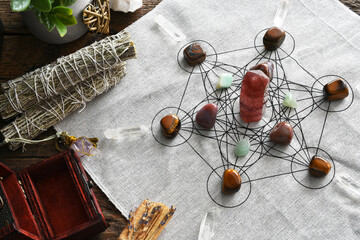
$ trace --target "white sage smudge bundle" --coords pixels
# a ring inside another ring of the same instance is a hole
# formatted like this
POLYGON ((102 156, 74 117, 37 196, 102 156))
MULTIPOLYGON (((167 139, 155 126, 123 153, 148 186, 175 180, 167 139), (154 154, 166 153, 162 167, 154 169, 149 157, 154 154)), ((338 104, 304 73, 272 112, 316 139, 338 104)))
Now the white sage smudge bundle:
POLYGON ((44 101, 42 101, 34 107, 25 112, 11 123, 7 125, 0 130, 0 134, 3 139, 3 143, 10 143, 9 148, 14 150, 21 146, 22 139, 32 139, 34 138, 72 113, 83 106, 87 102, 106 91, 117 84, 122 79, 125 74, 125 62, 123 62, 114 67, 103 71, 91 77, 86 81, 81 82, 69 88, 64 94, 60 94, 51 99, 44 101), (20 141, 16 141, 17 138, 20 141))
POLYGON ((30 109, 36 104, 44 100, 50 99, 82 81, 83 81, 96 74, 112 67, 127 59, 134 58, 136 54, 134 45, 130 38, 130 34, 123 31, 115 35, 110 36, 100 41, 83 48, 72 54, 60 58, 56 61, 50 64, 35 70, 20 77, 2 84, 4 94, 0 94, 0 115, 3 120, 17 115, 30 109))

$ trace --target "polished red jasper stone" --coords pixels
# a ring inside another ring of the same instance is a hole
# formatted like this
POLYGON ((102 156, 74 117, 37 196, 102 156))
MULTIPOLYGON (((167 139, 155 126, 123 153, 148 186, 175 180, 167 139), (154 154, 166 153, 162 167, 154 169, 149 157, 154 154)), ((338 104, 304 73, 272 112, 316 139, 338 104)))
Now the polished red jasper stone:
POLYGON ((160 122, 161 128, 163 135, 167 138, 174 138, 178 133, 180 129, 181 125, 180 119, 179 119, 177 115, 173 114, 169 115, 168 115, 162 118, 160 122))
POLYGON ((216 120, 217 113, 218 109, 217 105, 212 103, 209 103, 200 109, 196 115, 196 120, 197 124, 204 128, 209 129, 214 127, 216 120))
POLYGON ((267 50, 275 50, 279 47, 281 46, 285 39, 286 34, 285 31, 277 27, 272 27, 266 32, 263 38, 263 42, 264 46, 267 50))
POLYGON ((293 136, 293 128, 289 122, 281 122, 275 126, 272 130, 270 134, 270 138, 272 142, 283 145, 287 145, 290 144, 291 141, 293 136))
POLYGON ((274 64, 272 62, 268 61, 263 63, 262 63, 250 68, 250 70, 261 70, 263 72, 268 76, 270 81, 272 80, 273 76, 274 64))
POLYGON ((326 100, 330 101, 334 101, 339 100, 346 98, 349 94, 348 88, 345 82, 340 78, 330 82, 324 86, 323 90, 326 100))
POLYGON ((263 108, 266 101, 265 97, 269 82, 269 78, 260 70, 249 70, 245 75, 243 79, 241 88, 240 97, 240 115, 241 119, 245 122, 256 122, 261 120, 263 112, 263 108))
POLYGON ((314 156, 313 156, 309 165, 309 172, 312 176, 317 177, 324 177, 330 172, 331 168, 332 167, 330 162, 326 159, 320 157, 316 155, 314 156))
POLYGON ((232 169, 228 169, 225 171, 224 172, 222 180, 222 192, 225 194, 231 194, 236 192, 240 190, 241 184, 241 177, 240 175, 236 170, 232 169))
POLYGON ((206 58, 206 53, 199 44, 195 43, 191 44, 183 50, 184 57, 188 63, 189 65, 194 66, 203 62, 206 58))

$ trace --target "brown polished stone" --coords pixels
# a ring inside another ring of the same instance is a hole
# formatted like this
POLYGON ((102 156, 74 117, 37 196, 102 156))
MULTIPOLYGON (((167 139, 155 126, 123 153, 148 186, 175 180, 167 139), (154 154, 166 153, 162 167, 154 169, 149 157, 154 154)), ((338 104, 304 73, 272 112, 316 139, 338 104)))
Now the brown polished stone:
POLYGON ((183 50, 184 57, 188 63, 189 65, 194 66, 203 62, 206 58, 206 52, 204 51, 203 50, 199 44, 195 43, 191 44, 183 50))
POLYGON ((271 81, 273 77, 273 73, 274 65, 272 62, 268 61, 263 63, 262 63, 250 68, 250 70, 260 70, 266 74, 269 78, 270 82, 271 81))
POLYGON ((275 126, 272 130, 270 134, 270 138, 272 142, 283 145, 287 145, 290 144, 291 141, 293 136, 293 128, 289 122, 281 122, 275 126))
POLYGON ((228 169, 225 171, 224 172, 222 180, 222 192, 225 194, 231 194, 236 192, 240 190, 241 182, 241 177, 239 173, 236 170, 232 169, 228 169))
POLYGON ((309 172, 312 176, 317 177, 323 177, 327 175, 331 169, 331 163, 327 160, 316 155, 314 156, 313 156, 309 165, 309 172))
POLYGON ((343 99, 347 97, 349 93, 348 88, 345 82, 340 78, 330 82, 324 86, 323 90, 326 100, 330 101, 334 101, 343 99))
POLYGON ((180 119, 179 119, 177 115, 173 114, 169 115, 168 115, 162 118, 160 123, 163 135, 167 138, 174 138, 178 133, 180 129, 181 125, 180 119))
POLYGON ((264 46, 266 49, 271 51, 276 49, 281 46, 285 39, 286 34, 285 31, 277 27, 272 27, 266 32, 263 38, 263 42, 264 46))
POLYGON ((204 128, 209 129, 213 128, 215 126, 218 107, 217 105, 213 103, 209 103, 200 109, 196 115, 196 120, 197 124, 204 128))

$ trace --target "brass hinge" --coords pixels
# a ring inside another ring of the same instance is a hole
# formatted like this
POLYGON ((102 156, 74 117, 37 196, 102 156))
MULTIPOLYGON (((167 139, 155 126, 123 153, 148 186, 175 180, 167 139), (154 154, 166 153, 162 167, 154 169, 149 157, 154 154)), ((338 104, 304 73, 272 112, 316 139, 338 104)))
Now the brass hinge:
POLYGON ((24 195, 25 199, 27 199, 27 196, 25 192, 21 181, 19 179, 18 182, 24 195))

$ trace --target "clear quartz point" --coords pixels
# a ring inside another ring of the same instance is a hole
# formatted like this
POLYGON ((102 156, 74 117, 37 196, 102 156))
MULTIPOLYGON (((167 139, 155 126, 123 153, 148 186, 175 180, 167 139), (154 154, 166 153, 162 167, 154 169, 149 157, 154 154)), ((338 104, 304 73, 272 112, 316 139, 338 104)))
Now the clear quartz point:
POLYGON ((215 232, 217 224, 220 214, 220 209, 218 208, 211 208, 205 215, 201 223, 201 224, 199 232, 198 240, 211 240, 215 234, 215 232))
POLYGON ((155 17, 155 21, 169 36, 173 39, 178 42, 180 42, 186 39, 186 37, 183 32, 182 32, 177 28, 167 19, 163 16, 159 14, 155 17))
POLYGON ((117 139, 119 140, 132 137, 137 137, 142 136, 150 132, 149 128, 143 125, 138 125, 140 126, 121 127, 120 127, 116 129, 106 129, 104 132, 105 137, 109 139, 117 139))
POLYGON ((281 28, 284 22, 288 11, 289 5, 289 1, 287 0, 282 0, 276 12, 274 19, 274 26, 281 28))

